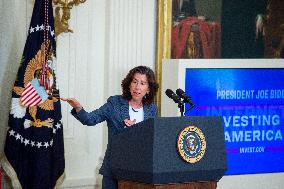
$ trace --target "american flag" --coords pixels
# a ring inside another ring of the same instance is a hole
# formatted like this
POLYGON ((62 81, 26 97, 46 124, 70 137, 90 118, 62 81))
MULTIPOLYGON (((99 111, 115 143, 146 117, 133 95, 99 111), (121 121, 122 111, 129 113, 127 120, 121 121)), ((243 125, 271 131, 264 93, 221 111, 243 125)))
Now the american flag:
POLYGON ((28 83, 28 84, 24 89, 23 93, 21 95, 21 101, 22 105, 26 107, 39 105, 41 103, 45 101, 48 97, 48 96, 44 88, 45 87, 40 86, 40 85, 37 79, 33 79, 32 81, 28 83))
POLYGON ((4 150, 4 154, 0 162, 6 175, 10 178, 13 188, 22 189, 51 189, 58 188, 63 181, 65 176, 65 162, 64 151, 63 128, 61 110, 61 106, 59 98, 59 90, 56 84, 56 57, 56 44, 54 28, 54 21, 52 4, 52 0, 35 0, 33 12, 22 59, 12 91, 12 97, 11 110, 9 115, 8 128, 4 150))

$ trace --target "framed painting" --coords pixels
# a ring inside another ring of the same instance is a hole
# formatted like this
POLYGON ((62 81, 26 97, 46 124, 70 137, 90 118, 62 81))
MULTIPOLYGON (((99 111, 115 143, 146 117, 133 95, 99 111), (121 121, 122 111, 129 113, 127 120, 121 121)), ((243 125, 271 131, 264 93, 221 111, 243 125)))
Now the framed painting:
MULTIPOLYGON (((232 0, 158 0, 157 29, 156 73, 159 83, 161 83, 162 63, 163 59, 223 59, 247 59, 270 58, 284 58, 284 1, 278 0, 243 0, 245 1, 232 0)), ((159 105, 160 103, 161 91, 156 98, 159 105)))

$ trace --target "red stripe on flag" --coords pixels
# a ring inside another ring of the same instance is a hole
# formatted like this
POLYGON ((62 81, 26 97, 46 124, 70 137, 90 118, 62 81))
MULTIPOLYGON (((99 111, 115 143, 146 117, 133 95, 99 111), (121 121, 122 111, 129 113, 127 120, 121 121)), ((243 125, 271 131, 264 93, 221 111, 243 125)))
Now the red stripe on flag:
POLYGON ((30 106, 34 106, 39 104, 41 101, 41 100, 40 96, 37 96, 37 97, 33 99, 34 100, 30 102, 30 106))
POLYGON ((33 88, 31 84, 29 83, 25 88, 22 94, 21 93, 22 96, 26 94, 26 93, 30 91, 30 89, 32 89, 33 88))
POLYGON ((32 99, 34 95, 38 93, 34 90, 36 89, 34 89, 31 91, 26 95, 22 98, 22 102, 25 103, 31 99, 31 97, 32 99))
POLYGON ((31 100, 32 102, 35 97, 36 99, 38 95, 36 92, 34 93, 26 99, 23 103, 24 105, 29 106, 31 102, 31 100))
POLYGON ((21 98, 22 103, 23 102, 28 98, 35 93, 36 93, 36 91, 33 87, 30 91, 23 96, 21 98))

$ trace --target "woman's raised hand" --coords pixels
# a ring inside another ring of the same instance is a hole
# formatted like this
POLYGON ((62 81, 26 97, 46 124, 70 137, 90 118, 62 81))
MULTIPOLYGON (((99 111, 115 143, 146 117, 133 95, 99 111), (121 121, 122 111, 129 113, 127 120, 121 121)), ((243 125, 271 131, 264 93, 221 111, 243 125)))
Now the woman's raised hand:
POLYGON ((76 111, 77 112, 79 112, 82 108, 81 104, 78 102, 80 101, 78 101, 74 98, 59 98, 63 101, 65 101, 71 105, 76 111))

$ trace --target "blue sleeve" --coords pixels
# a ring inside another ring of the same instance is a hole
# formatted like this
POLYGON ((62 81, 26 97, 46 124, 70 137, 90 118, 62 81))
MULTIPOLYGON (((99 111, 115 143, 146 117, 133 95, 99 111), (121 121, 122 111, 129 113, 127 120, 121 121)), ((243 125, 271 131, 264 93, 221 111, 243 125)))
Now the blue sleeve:
POLYGON ((110 114, 111 110, 111 103, 108 99, 108 102, 106 103, 98 109, 94 110, 95 111, 89 112, 85 111, 83 108, 78 112, 74 111, 76 110, 74 109, 71 110, 71 114, 84 125, 91 126, 93 126, 106 120, 107 120, 110 114))

